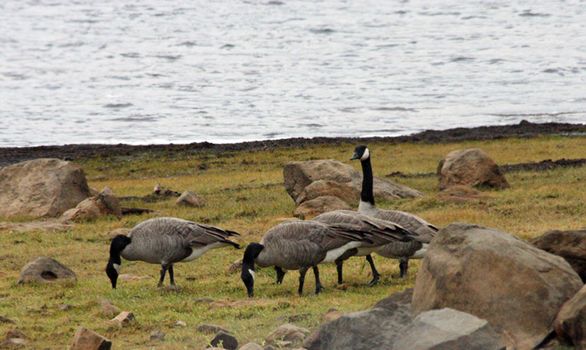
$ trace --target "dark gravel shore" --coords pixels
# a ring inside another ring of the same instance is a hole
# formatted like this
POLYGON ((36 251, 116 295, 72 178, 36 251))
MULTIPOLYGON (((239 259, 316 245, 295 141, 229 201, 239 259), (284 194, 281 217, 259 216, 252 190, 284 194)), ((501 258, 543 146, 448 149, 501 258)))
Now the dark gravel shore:
POLYGON ((430 130, 410 135, 394 137, 348 138, 333 137, 299 138, 247 142, 227 144, 213 144, 208 142, 185 144, 142 145, 138 146, 122 144, 111 145, 99 144, 79 144, 59 146, 48 146, 13 148, 0 148, 0 167, 25 160, 39 158, 58 158, 71 160, 102 156, 129 156, 135 154, 147 152, 152 153, 164 153, 170 156, 182 153, 241 151, 270 150, 270 149, 300 147, 323 144, 356 143, 367 143, 375 141, 380 141, 392 143, 441 143, 471 140, 489 140, 510 137, 534 137, 540 135, 586 135, 586 124, 544 123, 540 124, 523 121, 521 123, 512 125, 473 127, 475 128, 458 128, 443 130, 430 130))

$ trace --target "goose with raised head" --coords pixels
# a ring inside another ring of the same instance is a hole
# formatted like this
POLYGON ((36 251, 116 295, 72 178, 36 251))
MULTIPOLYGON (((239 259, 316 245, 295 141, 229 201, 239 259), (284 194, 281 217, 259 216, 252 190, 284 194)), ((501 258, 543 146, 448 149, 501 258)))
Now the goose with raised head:
MULTIPOLYGON (((395 250, 403 246, 411 245, 410 241, 417 241, 421 239, 415 234, 392 222, 379 219, 350 210, 336 210, 318 215, 312 220, 328 224, 338 224, 342 223, 355 225, 367 234, 372 243, 368 244, 364 244, 356 248, 352 256, 365 256, 373 271, 376 271, 371 254, 384 246, 388 248, 390 246, 395 247, 395 250)), ((343 284, 343 262, 350 256, 343 256, 335 261, 337 270, 338 284, 343 284)), ((378 278, 374 274, 372 278, 378 278)))
POLYGON ((259 243, 250 243, 245 250, 242 265, 241 278, 246 288, 249 297, 254 296, 255 266, 265 267, 274 266, 277 272, 277 283, 281 282, 286 270, 300 270, 298 293, 302 295, 306 272, 311 268, 314 273, 316 284, 315 294, 319 294, 323 288, 320 282, 318 264, 334 261, 353 249, 372 242, 359 228, 353 225, 345 224, 330 225, 313 221, 293 221, 282 223, 268 230, 259 243))
MULTIPOLYGON (((413 214, 397 210, 392 210, 378 209, 375 205, 373 185, 373 175, 370 150, 364 144, 356 147, 351 160, 360 160, 363 174, 362 185, 358 212, 376 218, 394 223, 399 225, 419 238, 408 242, 391 242, 376 249, 375 253, 384 257, 399 259, 400 263, 400 277, 406 276, 408 268, 408 260, 411 258, 422 258, 424 254, 426 247, 425 243, 429 243, 438 230, 438 228, 421 218, 413 214)), ((380 278, 380 275, 376 269, 372 261, 372 257, 367 256, 372 270, 373 278, 370 284, 376 284, 380 278)))
POLYGON ((228 239, 233 236, 239 236, 236 232, 177 218, 167 217, 149 219, 140 223, 133 228, 127 236, 119 235, 113 238, 110 247, 110 256, 106 268, 106 273, 111 282, 112 288, 116 288, 121 262, 121 258, 132 261, 138 260, 153 264, 160 264, 161 268, 158 286, 162 286, 167 270, 169 274, 171 288, 175 287, 173 263, 192 261, 212 249, 228 246, 239 248, 238 244, 228 239))

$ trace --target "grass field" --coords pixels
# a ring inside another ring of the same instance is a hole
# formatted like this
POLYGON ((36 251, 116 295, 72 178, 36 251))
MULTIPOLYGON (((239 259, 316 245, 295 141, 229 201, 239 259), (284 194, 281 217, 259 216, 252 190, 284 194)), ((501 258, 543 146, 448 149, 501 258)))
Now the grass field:
MULTIPOLYGON (((228 274, 229 264, 241 257, 243 251, 229 248, 214 250, 195 262, 175 265, 175 273, 179 291, 156 289, 159 267, 140 262, 123 262, 121 273, 147 277, 132 281, 119 281, 118 289, 112 290, 103 269, 108 259, 109 232, 116 228, 129 227, 154 215, 127 216, 120 220, 110 216, 91 223, 78 224, 69 231, 54 233, 36 232, 30 233, 0 232, 0 315, 16 320, 16 325, 0 324, 0 334, 16 326, 28 336, 32 349, 63 349, 69 344, 77 327, 82 325, 113 339, 115 349, 204 349, 210 337, 195 331, 198 325, 204 323, 218 324, 232 331, 242 344, 252 340, 261 343, 271 330, 288 321, 312 329, 320 324, 323 314, 332 308, 347 312, 365 309, 392 293, 413 286, 419 263, 412 260, 408 278, 399 280, 397 261, 374 257, 383 279, 380 284, 371 288, 364 285, 370 280, 368 264, 362 259, 351 259, 345 266, 346 288, 336 288, 335 266, 323 266, 320 273, 326 290, 319 296, 313 295, 313 275, 308 275, 304 297, 296 296, 297 272, 287 274, 283 285, 275 285, 273 269, 260 270, 257 274, 254 299, 248 299, 238 274, 228 274), (16 285, 19 270, 27 262, 40 255, 54 257, 74 270, 78 276, 77 285, 16 285), (132 311, 138 320, 135 324, 123 329, 111 328, 101 313, 100 301, 103 297, 124 310, 132 311), (150 332, 158 329, 166 333, 165 341, 149 341, 150 332), (175 327, 176 320, 186 321, 187 327, 175 327), (58 306, 68 303, 72 308, 65 311, 58 306), (201 298, 213 298, 213 303, 201 302, 201 298)), ((283 187, 282 167, 287 161, 334 158, 359 168, 359 164, 348 161, 355 145, 339 145, 216 154, 210 153, 192 153, 168 158, 161 154, 137 154, 132 156, 81 160, 91 187, 98 189, 108 186, 119 196, 141 196, 150 193, 157 182, 176 191, 191 190, 205 197, 207 205, 200 209, 176 207, 173 199, 156 203, 124 202, 124 206, 137 206, 155 209, 158 216, 173 216, 215 225, 240 232, 242 243, 258 241, 266 230, 292 214, 295 205, 283 187)), ((438 198, 437 178, 430 176, 392 179, 425 192, 421 199, 377 203, 381 208, 396 208, 417 214, 440 227, 456 221, 480 224, 512 233, 525 239, 537 236, 550 229, 574 229, 586 227, 586 167, 536 172, 528 171, 505 174, 512 188, 502 191, 485 191, 486 198, 465 202, 447 202, 438 198)), ((371 144, 375 177, 398 171, 408 174, 434 172, 440 159, 451 150, 473 147, 483 148, 498 164, 585 157, 586 137, 555 137, 509 139, 442 144, 371 144)))

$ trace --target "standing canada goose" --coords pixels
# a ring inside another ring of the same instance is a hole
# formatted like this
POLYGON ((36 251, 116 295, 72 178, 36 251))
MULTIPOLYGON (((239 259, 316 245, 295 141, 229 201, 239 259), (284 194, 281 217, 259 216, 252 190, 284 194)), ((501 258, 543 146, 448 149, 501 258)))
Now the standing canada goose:
POLYGON ((235 232, 172 217, 160 217, 146 220, 138 224, 129 232, 128 236, 120 235, 113 237, 110 248, 110 256, 106 269, 106 273, 112 283, 112 288, 116 288, 117 280, 121 263, 121 256, 127 260, 138 260, 153 264, 161 264, 160 279, 157 286, 162 286, 166 272, 169 271, 170 283, 171 287, 175 287, 173 267, 174 263, 191 261, 199 257, 209 250, 229 245, 239 248, 238 244, 228 239, 229 237, 240 235, 235 232))
MULTIPOLYGON (((406 212, 395 210, 385 210, 376 208, 374 199, 373 184, 373 175, 369 148, 363 144, 355 148, 355 151, 351 159, 353 160, 360 159, 363 173, 362 187, 358 211, 363 214, 398 224, 413 234, 419 237, 419 239, 406 242, 392 242, 376 249, 375 252, 383 257, 392 258, 400 259, 400 276, 403 277, 407 274, 409 258, 422 258, 425 251, 425 246, 421 243, 429 243, 439 229, 418 216, 406 212)), ((373 279, 370 284, 376 284, 380 277, 372 261, 372 257, 366 256, 372 269, 373 279)))
MULTIPOLYGON (((396 253, 403 254, 402 247, 417 245, 418 242, 410 243, 413 241, 419 241, 420 239, 417 235, 392 222, 379 219, 350 210, 336 210, 318 215, 312 220, 328 224, 335 224, 342 223, 356 225, 366 233, 370 233, 374 230, 385 230, 391 233, 390 235, 368 235, 373 243, 363 245, 355 249, 355 253, 351 256, 365 256, 370 265, 372 270, 375 271, 374 263, 370 254, 384 248, 396 253)), ((337 270, 338 280, 338 284, 343 284, 343 261, 349 257, 343 256, 335 261, 337 270)), ((373 281, 370 282, 371 286, 377 283, 379 277, 373 273, 373 281)))
POLYGON ((315 276, 316 284, 315 294, 319 294, 322 288, 319 278, 319 271, 317 265, 321 263, 333 262, 351 250, 360 246, 365 243, 372 243, 358 227, 346 224, 330 225, 313 221, 293 221, 282 223, 270 229, 263 237, 260 243, 250 243, 244 253, 241 276, 249 297, 253 297, 254 293, 255 263, 260 267, 275 266, 277 273, 277 283, 281 282, 286 270, 300 270, 298 294, 302 295, 306 272, 312 267, 315 276))

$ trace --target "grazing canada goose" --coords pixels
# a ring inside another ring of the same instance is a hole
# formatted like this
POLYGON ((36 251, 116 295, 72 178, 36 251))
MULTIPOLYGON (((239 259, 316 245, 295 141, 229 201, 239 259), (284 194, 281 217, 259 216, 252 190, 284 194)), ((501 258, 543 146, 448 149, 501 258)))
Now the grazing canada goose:
POLYGON ((319 278, 319 270, 317 265, 321 263, 332 262, 344 255, 349 251, 360 246, 365 243, 372 243, 357 226, 346 224, 330 225, 313 221, 293 221, 282 223, 270 229, 263 237, 260 243, 250 243, 244 253, 241 276, 249 297, 254 296, 255 262, 259 267, 275 266, 277 273, 277 283, 281 282, 286 270, 300 270, 298 294, 302 295, 306 272, 312 267, 315 276, 316 284, 315 294, 319 294, 322 288, 319 278))
POLYGON ((112 284, 112 288, 116 288, 117 280, 121 263, 121 256, 127 260, 139 260, 149 263, 161 265, 160 279, 157 286, 162 286, 166 272, 169 271, 170 283, 171 287, 175 287, 173 267, 174 263, 191 261, 199 257, 209 250, 229 245, 239 248, 238 244, 228 239, 229 237, 240 235, 235 232, 172 217, 160 217, 146 220, 138 224, 129 232, 128 236, 120 235, 113 237, 110 248, 110 256, 106 268, 106 272, 112 284))
MULTIPOLYGON (((377 251, 379 249, 392 247, 391 251, 403 253, 397 249, 407 246, 412 246, 411 241, 417 241, 421 239, 415 234, 392 222, 379 219, 365 215, 355 211, 347 210, 337 210, 318 215, 312 220, 328 224, 334 224, 343 223, 355 225, 368 234, 372 242, 371 244, 365 244, 355 249, 355 253, 351 256, 365 256, 374 272, 375 270, 374 263, 370 254, 377 251), (373 230, 385 230, 391 234, 385 236, 375 234, 371 234, 373 230)), ((343 284, 343 261, 348 258, 343 256, 335 261, 337 269, 338 280, 338 284, 343 284)), ((375 284, 379 277, 373 274, 373 280, 370 284, 375 284)))
MULTIPOLYGON (((426 247, 421 243, 429 243, 439 229, 418 216, 406 212, 395 210, 385 210, 376 208, 374 199, 373 184, 373 175, 369 148, 363 144, 355 148, 355 151, 351 159, 353 160, 360 159, 362 168, 363 176, 362 187, 358 211, 363 214, 398 224, 419 238, 408 242, 391 242, 376 249, 375 252, 383 257, 392 258, 400 259, 400 276, 403 277, 407 274, 409 258, 422 258, 426 247)), ((371 257, 367 256, 373 275, 373 279, 370 284, 372 285, 377 283, 380 277, 379 273, 377 272, 371 257)))

